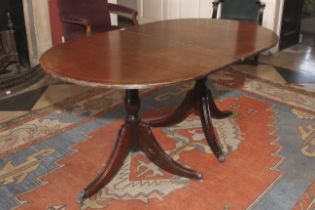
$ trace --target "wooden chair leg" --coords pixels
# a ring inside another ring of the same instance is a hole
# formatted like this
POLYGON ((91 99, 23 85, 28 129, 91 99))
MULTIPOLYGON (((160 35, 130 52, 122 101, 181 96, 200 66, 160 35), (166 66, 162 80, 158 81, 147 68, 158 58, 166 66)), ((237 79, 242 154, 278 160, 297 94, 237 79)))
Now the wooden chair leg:
POLYGON ((259 59, 259 55, 258 54, 254 56, 254 65, 258 65, 259 59))

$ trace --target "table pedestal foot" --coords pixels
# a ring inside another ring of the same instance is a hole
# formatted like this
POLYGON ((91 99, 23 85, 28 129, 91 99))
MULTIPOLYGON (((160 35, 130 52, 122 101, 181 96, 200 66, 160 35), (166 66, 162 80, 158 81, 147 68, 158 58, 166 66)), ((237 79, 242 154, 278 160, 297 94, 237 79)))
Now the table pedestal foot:
POLYGON ((144 123, 141 123, 139 129, 139 146, 141 149, 151 161, 164 170, 176 175, 189 178, 196 179, 202 179, 202 175, 199 173, 195 171, 185 167, 180 164, 172 159, 170 156, 165 153, 156 140, 152 133, 151 129, 148 124, 144 123))
POLYGON ((100 174, 78 195, 77 201, 80 203, 86 198, 87 198, 99 191, 102 187, 109 183, 112 179, 117 173, 123 164, 124 160, 128 153, 132 145, 132 142, 130 136, 130 128, 128 125, 124 124, 120 129, 118 135, 115 145, 109 158, 104 168, 100 174))
POLYGON ((225 157, 222 150, 217 142, 214 130, 211 119, 211 112, 209 107, 208 98, 206 95, 205 97, 201 97, 199 100, 200 104, 201 104, 199 108, 200 108, 200 117, 204 134, 208 143, 208 144, 216 157, 220 162, 223 162, 225 159, 225 157))
POLYGON ((210 114, 212 118, 219 119, 223 119, 232 115, 233 113, 232 111, 226 110, 221 111, 216 105, 213 98, 211 91, 205 86, 205 82, 204 84, 203 81, 198 82, 200 83, 201 87, 207 93, 203 94, 207 97, 207 102, 210 110, 210 114), (203 87, 204 86, 206 87, 203 87))
POLYGON ((153 127, 166 127, 174 125, 179 123, 185 120, 188 116, 188 115, 192 113, 193 109, 195 106, 195 100, 194 91, 192 90, 190 90, 186 95, 183 101, 176 110, 169 115, 163 118, 155 120, 150 121, 148 124, 153 127))
POLYGON ((97 192, 103 187, 110 182, 120 169, 129 151, 139 149, 143 151, 150 160, 161 168, 175 175, 196 179, 202 179, 202 175, 195 171, 185 167, 173 160, 170 156, 165 153, 156 140, 149 125, 141 121, 138 115, 140 108, 139 90, 126 90, 125 97, 125 105, 127 113, 124 125, 120 128, 116 142, 112 152, 103 170, 83 191, 79 193, 77 200, 80 204, 85 199, 91 196, 97 192))
POLYGON ((208 143, 211 149, 219 161, 223 162, 225 158, 223 153, 218 143, 217 142, 213 126, 211 121, 211 117, 216 119, 220 119, 225 118, 233 114, 231 111, 221 111, 216 105, 213 98, 211 91, 207 88, 206 83, 207 79, 206 77, 196 81, 196 83, 193 89, 189 90, 180 106, 171 114, 161 119, 155 120, 150 121, 148 124, 153 127, 162 127, 171 126, 178 123, 182 122, 187 116, 193 112, 200 116, 204 133, 208 143))

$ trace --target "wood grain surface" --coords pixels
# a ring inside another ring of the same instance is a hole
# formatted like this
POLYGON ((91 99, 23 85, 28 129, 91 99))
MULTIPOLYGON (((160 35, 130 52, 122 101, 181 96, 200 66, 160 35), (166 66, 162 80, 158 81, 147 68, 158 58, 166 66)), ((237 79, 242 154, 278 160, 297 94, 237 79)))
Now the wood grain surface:
POLYGON ((81 85, 126 89, 141 89, 159 86, 166 86, 181 82, 198 79, 235 62, 273 47, 278 41, 277 35, 269 29, 253 24, 229 20, 197 19, 177 19, 157 22, 136 26, 123 30, 113 31, 79 39, 55 46, 43 54, 40 59, 40 65, 47 72, 62 79, 81 85))

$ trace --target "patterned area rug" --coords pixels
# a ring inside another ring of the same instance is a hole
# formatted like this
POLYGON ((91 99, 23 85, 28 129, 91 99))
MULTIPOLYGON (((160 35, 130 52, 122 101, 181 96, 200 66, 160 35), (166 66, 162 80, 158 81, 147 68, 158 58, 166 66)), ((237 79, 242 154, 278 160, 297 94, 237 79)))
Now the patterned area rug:
MULTIPOLYGON (((140 152, 130 153, 117 176, 95 196, 86 200, 81 206, 75 202, 77 195, 96 175, 106 161, 113 146, 118 128, 123 121, 122 92, 111 90, 94 90, 14 120, 2 124, 0 128, 0 210, 14 209, 37 210, 93 210, 98 209, 115 210, 170 209, 174 210, 189 209, 195 210, 264 209, 315 209, 315 95, 296 88, 270 82, 229 69, 226 69, 210 75, 208 84, 213 91, 218 105, 221 109, 230 109, 235 113, 227 119, 213 121, 215 128, 227 157, 224 163, 218 162, 207 145, 197 116, 191 115, 183 122, 172 127, 153 129, 154 134, 161 145, 173 159, 202 173, 204 178, 201 182, 172 175, 160 169, 152 163, 140 152)), ((191 84, 185 84, 142 93, 142 110, 144 119, 165 115, 180 103, 191 84)))

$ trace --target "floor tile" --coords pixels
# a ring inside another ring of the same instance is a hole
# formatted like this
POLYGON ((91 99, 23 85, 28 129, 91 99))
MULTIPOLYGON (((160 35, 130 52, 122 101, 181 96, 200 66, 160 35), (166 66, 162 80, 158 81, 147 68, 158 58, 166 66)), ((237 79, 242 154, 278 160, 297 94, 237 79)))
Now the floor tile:
POLYGON ((53 84, 55 85, 50 85, 47 89, 42 95, 40 99, 37 102, 32 109, 32 110, 36 110, 54 104, 63 100, 70 97, 77 95, 90 89, 92 89, 91 88, 80 86, 69 84, 53 84))
POLYGON ((270 64, 288 69, 301 72, 301 71, 309 73, 315 75, 315 48, 314 48, 307 46, 300 45, 296 45, 294 46, 289 48, 282 51, 271 56, 260 56, 260 62, 268 64, 270 64))
POLYGON ((31 110, 35 103, 36 103, 43 93, 47 88, 47 86, 45 86, 28 92, 26 92, 16 95, 13 97, 6 98, 2 100, 0 100, 0 110, 3 111, 26 111, 31 110))
POLYGON ((269 65, 256 65, 258 66, 252 65, 233 65, 232 68, 242 72, 245 73, 259 77, 264 79, 269 80, 276 82, 282 83, 286 83, 286 82, 283 78, 273 66, 269 65))
POLYGON ((278 72, 286 81, 286 82, 291 83, 315 83, 315 74, 311 74, 307 72, 304 71, 300 72, 296 71, 292 71, 292 70, 280 67, 274 67, 276 68, 278 72))
POLYGON ((300 84, 300 85, 304 91, 305 89, 306 91, 315 93, 315 83, 310 83, 312 84, 300 84))

